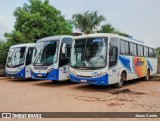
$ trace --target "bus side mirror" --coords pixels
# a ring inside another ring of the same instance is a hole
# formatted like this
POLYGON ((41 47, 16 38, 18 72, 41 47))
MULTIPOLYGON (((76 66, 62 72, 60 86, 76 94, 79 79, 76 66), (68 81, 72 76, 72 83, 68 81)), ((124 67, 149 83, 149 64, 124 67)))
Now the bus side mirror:
POLYGON ((62 54, 65 54, 66 53, 66 49, 67 43, 63 43, 62 48, 62 54))
POLYGON ((65 43, 62 45, 62 54, 66 55, 65 56, 65 58, 69 58, 70 56, 70 46, 67 45, 69 44, 65 43))

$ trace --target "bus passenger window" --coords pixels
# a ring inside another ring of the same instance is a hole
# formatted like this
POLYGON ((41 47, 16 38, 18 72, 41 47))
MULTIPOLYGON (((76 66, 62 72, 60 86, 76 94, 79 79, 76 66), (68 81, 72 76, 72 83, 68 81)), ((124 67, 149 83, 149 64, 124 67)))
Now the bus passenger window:
POLYGON ((125 42, 121 40, 120 43, 120 52, 121 54, 125 54, 125 42))
POLYGON ((115 66, 117 63, 118 49, 117 47, 112 47, 111 45, 109 52, 109 68, 115 66))
POLYGON ((153 49, 149 48, 149 57, 151 57, 152 59, 153 55, 153 49))
POLYGON ((138 45, 138 56, 143 56, 143 47, 140 45, 138 45))
POLYGON ((27 65, 31 64, 32 56, 34 48, 30 48, 32 47, 28 48, 28 52, 26 58, 26 65, 27 65))
POLYGON ((144 56, 147 57, 148 57, 148 48, 146 47, 144 47, 144 56))

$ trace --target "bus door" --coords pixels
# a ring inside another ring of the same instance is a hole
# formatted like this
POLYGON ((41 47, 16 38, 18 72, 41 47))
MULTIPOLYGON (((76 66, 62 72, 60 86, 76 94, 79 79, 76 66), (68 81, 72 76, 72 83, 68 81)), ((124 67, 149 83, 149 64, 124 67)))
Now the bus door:
POLYGON ((72 38, 63 38, 61 43, 61 47, 60 51, 61 49, 59 60, 59 80, 68 80, 69 78, 69 69, 70 55, 71 48, 72 38))
POLYGON ((33 54, 34 47, 29 47, 27 52, 26 59, 26 65, 25 74, 26 78, 30 78, 31 76, 30 70, 30 66, 32 58, 32 54, 33 54))
POLYGON ((117 64, 118 60, 118 39, 114 38, 111 38, 110 41, 109 56, 109 84, 113 84, 117 82, 118 79, 119 81, 119 76, 118 73, 119 71, 118 66, 118 62, 117 64))

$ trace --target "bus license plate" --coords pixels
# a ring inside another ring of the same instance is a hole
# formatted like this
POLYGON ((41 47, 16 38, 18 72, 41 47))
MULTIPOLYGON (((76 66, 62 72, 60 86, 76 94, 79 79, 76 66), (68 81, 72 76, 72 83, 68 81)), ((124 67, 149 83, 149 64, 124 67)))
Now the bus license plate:
POLYGON ((38 77, 42 77, 42 74, 38 74, 38 77))
POLYGON ((86 83, 88 81, 86 80, 81 80, 81 82, 86 83))

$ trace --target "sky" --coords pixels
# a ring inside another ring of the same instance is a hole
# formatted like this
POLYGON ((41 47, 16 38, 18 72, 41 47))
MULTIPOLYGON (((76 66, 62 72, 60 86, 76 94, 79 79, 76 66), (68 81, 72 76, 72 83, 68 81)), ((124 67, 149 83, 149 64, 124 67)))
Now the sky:
MULTIPOLYGON (((50 4, 61 11, 61 14, 65 16, 66 19, 71 19, 73 14, 88 11, 86 10, 94 11, 98 11, 99 14, 105 16, 106 18, 106 22, 111 24, 116 28, 122 32, 124 32, 132 36, 138 40, 144 41, 146 45, 150 46, 155 48, 160 46, 160 0, 50 0, 50 4)), ((4 38, 3 36, 4 32, 11 32, 13 29, 15 18, 13 15, 13 11, 18 7, 22 7, 25 2, 26 4, 28 0, 1 0, 0 3, 0 38, 4 38)))

